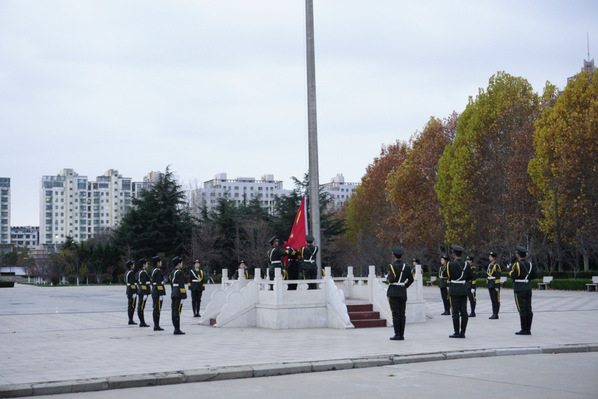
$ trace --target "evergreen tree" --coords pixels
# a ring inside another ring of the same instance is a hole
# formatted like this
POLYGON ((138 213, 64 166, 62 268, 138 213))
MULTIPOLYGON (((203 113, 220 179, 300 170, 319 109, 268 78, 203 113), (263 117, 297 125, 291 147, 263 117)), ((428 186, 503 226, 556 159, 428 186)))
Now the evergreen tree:
POLYGON ((193 227, 192 219, 186 206, 185 194, 168 167, 164 173, 160 173, 156 182, 149 188, 141 192, 140 198, 133 198, 133 207, 124 217, 115 232, 115 240, 123 252, 129 257, 136 259, 143 257, 150 257, 162 252, 167 258, 177 255, 182 256, 187 255, 193 227))

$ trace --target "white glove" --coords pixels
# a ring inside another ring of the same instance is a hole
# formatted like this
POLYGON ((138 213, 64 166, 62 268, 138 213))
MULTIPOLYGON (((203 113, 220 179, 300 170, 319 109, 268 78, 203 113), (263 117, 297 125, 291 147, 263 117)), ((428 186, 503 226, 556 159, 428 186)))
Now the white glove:
POLYGON ((471 289, 471 292, 472 294, 475 293, 475 289, 471 289))

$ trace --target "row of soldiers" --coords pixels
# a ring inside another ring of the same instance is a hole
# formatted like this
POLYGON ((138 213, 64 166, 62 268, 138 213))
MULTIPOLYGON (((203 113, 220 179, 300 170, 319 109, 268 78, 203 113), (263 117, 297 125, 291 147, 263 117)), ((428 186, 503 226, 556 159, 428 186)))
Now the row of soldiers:
MULTIPOLYGON (((445 306, 444 316, 448 314, 447 301, 451 310, 454 332, 449 338, 465 338, 465 334, 469 317, 475 317, 475 275, 472 263, 474 258, 468 257, 467 262, 462 259, 464 248, 458 245, 451 245, 452 261, 444 255, 441 260, 440 278, 439 285, 445 306), (468 316, 467 309, 467 301, 469 296, 472 306, 472 312, 468 316)), ((401 261, 404 249, 396 245, 392 248, 393 258, 393 263, 389 265, 387 276, 388 287, 387 295, 391 309, 395 334, 390 340, 404 340, 404 332, 406 321, 405 313, 407 298, 407 288, 412 284, 414 280, 411 268, 401 261)), ((526 260, 528 250, 519 244, 516 248, 516 260, 508 274, 514 283, 514 292, 515 300, 520 317, 521 330, 514 334, 521 335, 531 335, 531 328, 533 316, 531 301, 531 280, 537 277, 537 272, 530 262, 526 260)), ((489 319, 498 319, 500 304, 500 286, 501 268, 496 261, 497 253, 491 252, 489 257, 490 263, 487 270, 488 288, 492 304, 493 315, 489 319)))
MULTIPOLYGON (((153 313, 154 331, 164 331, 160 326, 160 316, 163 302, 163 298, 166 294, 165 283, 169 281, 171 286, 171 316, 175 335, 182 335, 186 334, 180 329, 180 318, 182 307, 182 300, 187 298, 186 278, 182 270, 183 260, 176 255, 172 260, 173 268, 168 277, 163 274, 163 262, 161 256, 156 256, 151 259, 154 266, 150 276, 147 270, 149 261, 145 258, 139 259, 136 263, 130 260, 125 263, 128 269, 125 275, 126 289, 126 294, 128 298, 128 325, 137 325, 133 319, 136 307, 139 320, 139 327, 150 327, 145 321, 144 312, 147 299, 150 294, 153 302, 153 313)), ((195 260, 194 266, 189 273, 189 288, 191 292, 194 317, 200 317, 199 313, 202 294, 208 279, 207 274, 201 269, 199 260, 195 260)))

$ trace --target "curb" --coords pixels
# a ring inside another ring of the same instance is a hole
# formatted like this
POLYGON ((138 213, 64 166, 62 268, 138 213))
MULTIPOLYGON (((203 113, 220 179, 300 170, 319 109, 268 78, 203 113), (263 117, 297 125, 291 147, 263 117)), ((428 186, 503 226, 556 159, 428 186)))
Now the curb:
POLYGON ((598 343, 590 344, 552 345, 515 348, 502 348, 482 350, 478 349, 402 355, 381 355, 356 358, 306 362, 290 362, 206 368, 201 369, 118 376, 103 378, 93 378, 87 379, 5 385, 0 385, 0 396, 5 398, 88 392, 117 389, 223 380, 286 375, 325 371, 332 371, 435 361, 463 359, 486 357, 538 354, 550 354, 598 352, 598 343))

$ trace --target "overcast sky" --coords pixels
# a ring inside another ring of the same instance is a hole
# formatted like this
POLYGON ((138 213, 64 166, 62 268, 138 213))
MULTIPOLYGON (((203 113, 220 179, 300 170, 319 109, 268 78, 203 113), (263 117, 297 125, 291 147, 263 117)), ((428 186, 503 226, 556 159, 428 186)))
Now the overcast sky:
MULTIPOLYGON (((42 175, 55 175, 67 167, 92 179, 112 168, 138 181, 151 170, 163 171, 169 164, 184 186, 212 179, 216 173, 227 172, 229 178, 273 175, 291 189, 291 176, 302 177, 308 170, 305 38, 305 4, 303 0, 92 1, 0 0, 0 176, 12 178, 12 225, 39 225, 39 188, 42 175)), ((462 112, 471 96, 487 86, 489 78, 499 70, 528 79, 536 92, 541 92, 547 80, 563 89, 567 78, 579 72, 588 53, 586 36, 589 32, 591 58, 598 58, 598 3, 590 1, 480 1, 314 0, 318 128, 320 183, 327 182, 339 172, 349 181, 359 182, 368 164, 379 154, 382 145, 408 139, 432 117, 446 118, 453 111, 462 112)))

